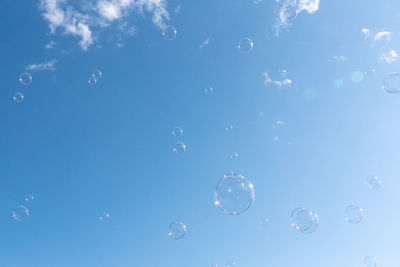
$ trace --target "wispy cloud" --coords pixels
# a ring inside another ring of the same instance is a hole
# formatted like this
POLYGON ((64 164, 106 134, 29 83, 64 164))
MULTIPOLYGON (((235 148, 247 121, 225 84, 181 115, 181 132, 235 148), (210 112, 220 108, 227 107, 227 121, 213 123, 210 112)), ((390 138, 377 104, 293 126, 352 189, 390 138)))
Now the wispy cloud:
POLYGON ((210 41, 210 38, 208 38, 204 40, 199 47, 200 49, 200 50, 204 48, 205 46, 209 45, 210 41))
POLYGON ((346 57, 342 55, 340 56, 334 56, 331 58, 335 61, 340 62, 345 62, 347 61, 347 57, 346 57))
POLYGON ((392 33, 388 31, 382 31, 374 33, 371 29, 367 28, 362 28, 361 31, 365 38, 368 39, 373 42, 382 41, 391 41, 392 35, 392 33))
POLYGON ((169 19, 169 14, 166 9, 166 0, 98 0, 88 3, 84 1, 81 3, 70 0, 40 0, 40 6, 42 11, 42 15, 49 24, 50 32, 54 35, 59 29, 64 34, 80 37, 79 45, 83 50, 87 50, 95 41, 95 32, 102 28, 110 26, 114 22, 124 23, 121 19, 127 16, 133 11, 139 14, 146 12, 152 14, 152 20, 155 25, 161 29, 165 27, 164 19, 169 19))
POLYGON ((387 63, 391 63, 395 62, 398 58, 399 57, 396 51, 394 50, 389 50, 391 51, 382 54, 379 59, 381 59, 379 60, 387 63))
POLYGON ((55 65, 57 61, 58 60, 53 60, 49 61, 46 61, 42 63, 32 64, 26 67, 26 70, 29 71, 55 71, 56 69, 55 65))
POLYGON ((45 45, 46 50, 47 49, 51 49, 54 48, 57 43, 52 40, 50 42, 45 45))
POLYGON ((274 84, 275 85, 279 87, 288 86, 290 86, 293 82, 290 78, 284 77, 287 75, 287 71, 285 70, 284 69, 281 73, 281 75, 283 79, 279 80, 273 80, 270 75, 268 71, 263 72, 262 75, 264 78, 264 85, 274 84))

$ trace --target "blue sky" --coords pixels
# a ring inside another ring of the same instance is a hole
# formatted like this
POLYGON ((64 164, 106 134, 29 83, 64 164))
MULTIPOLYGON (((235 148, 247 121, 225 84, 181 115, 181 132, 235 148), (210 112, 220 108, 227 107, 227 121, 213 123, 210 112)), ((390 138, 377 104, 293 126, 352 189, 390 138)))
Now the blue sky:
POLYGON ((0 96, 1 149, 0 182, 0 266, 11 267, 171 266, 176 267, 225 266, 230 259, 237 261, 237 266, 306 266, 310 267, 363 266, 364 256, 377 256, 379 266, 393 267, 398 264, 399 231, 398 190, 400 186, 397 153, 400 149, 399 95, 386 93, 381 87, 386 73, 398 71, 400 4, 393 0, 376 2, 354 1, 300 0, 297 4, 297 18, 286 21, 275 1, 211 0, 198 1, 142 0, 88 1, 62 0, 4 0, 0 20, 0 78, 2 85, 0 96), (218 181, 228 169, 242 174, 254 184, 255 202, 249 210, 237 216, 226 215, 213 205, 213 190, 218 181), (301 234, 290 227, 289 214, 297 207, 306 207, 319 215, 320 223, 318 230, 310 235, 301 234), (173 240, 168 237, 168 225, 175 220, 182 220, 189 230, 183 240, 173 240), (364 218, 358 225, 346 223, 344 209, 352 203, 364 209, 364 218), (27 221, 17 222, 11 217, 11 210, 22 203, 30 209, 27 221), (367 175, 378 175, 382 180, 382 189, 373 192, 363 183, 367 175), (255 48, 247 55, 237 50, 240 38, 251 38, 255 48), (164 25, 174 25, 179 33, 173 41, 164 40, 161 33, 164 25), (356 84, 351 78, 353 72, 365 72, 371 68, 377 70, 356 84), (102 70, 103 76, 93 87, 88 84, 88 78, 95 69, 102 70), (32 84, 23 87, 17 80, 25 70, 32 74, 32 84), (175 155, 171 146, 177 141, 185 142, 186 153, 175 155), (175 125, 183 128, 185 134, 178 140, 170 134, 175 125), (12 98, 17 91, 24 94, 23 103, 15 103, 12 98), (104 210, 111 216, 107 224, 98 220, 104 210), (29 192, 36 198, 29 203, 23 201, 29 192), (267 225, 259 225, 262 217, 270 218, 267 225), (285 122, 283 127, 273 128, 277 120, 285 122), (232 152, 239 153, 238 159, 228 159, 232 152), (206 94, 204 88, 214 87, 213 94, 206 94), (334 86, 334 80, 342 80, 343 86, 334 86), (234 126, 231 132, 224 131, 228 125, 234 126))

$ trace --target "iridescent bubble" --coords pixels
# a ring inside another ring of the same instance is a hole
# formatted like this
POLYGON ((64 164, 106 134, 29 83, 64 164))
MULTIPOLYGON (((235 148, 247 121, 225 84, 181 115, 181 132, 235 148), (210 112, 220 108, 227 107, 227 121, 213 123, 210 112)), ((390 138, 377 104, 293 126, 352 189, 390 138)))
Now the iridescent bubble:
POLYGON ((381 187, 381 183, 382 183, 378 176, 367 176, 365 179, 365 183, 370 189, 375 190, 379 189, 381 187))
POLYGON ((185 237, 187 230, 187 228, 185 224, 184 225, 181 221, 178 221, 171 223, 169 227, 169 235, 172 239, 179 240, 185 237))
POLYGON ((279 6, 283 7, 294 6, 296 5, 296 0, 276 0, 276 1, 279 5, 279 6))
POLYGON ((377 265, 377 258, 373 256, 368 256, 364 258, 364 267, 376 267, 377 265))
POLYGON ((30 215, 29 211, 26 207, 21 205, 22 206, 19 206, 13 210, 12 215, 13 219, 17 221, 23 221, 27 219, 28 219, 29 215, 30 215))
POLYGON ((400 92, 400 73, 396 72, 387 73, 383 81, 383 85, 382 87, 386 92, 391 94, 398 93, 400 92))
POLYGON ((106 222, 110 220, 110 214, 108 212, 104 212, 99 216, 99 220, 103 222, 106 222))
POLYGON ((31 74, 27 73, 22 73, 24 74, 21 74, 19 78, 19 82, 24 85, 30 85, 32 82, 32 78, 31 74))
POLYGON ((24 97, 24 96, 21 92, 17 92, 13 97, 13 100, 17 103, 21 103, 23 101, 24 97))
POLYGON ((178 142, 173 145, 173 150, 176 154, 180 154, 184 153, 186 149, 186 145, 185 144, 181 142, 178 142))
POLYGON ((226 174, 221 178, 217 184, 214 195, 214 204, 218 207, 225 213, 231 215, 237 215, 242 213, 248 210, 252 205, 254 201, 254 191, 253 184, 249 181, 243 176, 231 172, 226 174))
POLYGON ((355 83, 361 83, 364 79, 365 77, 364 72, 358 71, 353 71, 351 75, 351 80, 355 83))
POLYGON ((30 202, 34 200, 34 196, 32 194, 28 194, 25 198, 26 203, 27 202, 30 202))
POLYGON ((254 45, 252 40, 248 38, 244 38, 240 40, 238 46, 239 51, 243 52, 244 53, 250 53, 252 50, 254 45))
POLYGON ((89 77, 88 81, 89 85, 90 85, 94 86, 97 82, 97 80, 94 76, 90 76, 92 77, 89 77))
POLYGON ((297 230, 303 233, 311 233, 317 230, 317 229, 319 225, 319 219, 317 214, 315 214, 308 210, 304 208, 296 208, 291 214, 290 218, 291 220, 291 226, 295 228, 297 230))
POLYGON ((179 127, 174 127, 172 131, 172 134, 173 136, 178 138, 183 136, 183 129, 179 127))
POLYGON ((163 30, 162 34, 164 38, 164 39, 168 40, 172 40, 175 39, 176 35, 177 35, 177 31, 175 27, 170 25, 168 26, 166 26, 163 30))
POLYGON ((355 205, 351 205, 347 207, 345 211, 345 220, 349 222, 349 223, 356 224, 360 222, 363 218, 363 209, 355 205))
POLYGON ((239 154, 237 152, 233 152, 233 153, 229 155, 230 160, 231 159, 235 159, 239 157, 239 154))
POLYGON ((208 94, 212 94, 214 92, 214 88, 212 87, 209 87, 205 88, 205 93, 208 94))
POLYGON ((102 76, 102 72, 100 70, 96 69, 95 71, 94 69, 92 76, 97 80, 101 78, 102 76))

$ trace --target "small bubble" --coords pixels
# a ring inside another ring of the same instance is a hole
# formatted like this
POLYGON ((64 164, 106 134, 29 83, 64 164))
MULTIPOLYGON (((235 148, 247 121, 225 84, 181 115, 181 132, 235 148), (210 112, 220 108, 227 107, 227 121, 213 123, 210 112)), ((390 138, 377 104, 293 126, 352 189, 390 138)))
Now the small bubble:
POLYGON ((183 129, 179 127, 174 127, 172 131, 172 134, 173 136, 178 138, 183 136, 183 129))
POLYGON ((164 39, 168 40, 172 40, 175 39, 176 35, 177 35, 177 31, 175 27, 170 25, 168 26, 166 26, 163 30, 162 34, 164 38, 164 39))
POLYGON ((233 129, 234 128, 233 125, 227 125, 229 126, 225 127, 225 131, 227 132, 231 132, 233 129))
POLYGON ((214 88, 212 87, 209 87, 205 88, 205 93, 208 94, 212 94, 214 92, 214 88))
POLYGON ((17 92, 13 97, 13 100, 17 103, 21 103, 23 101, 24 97, 24 96, 21 92, 17 92))
POLYGON ((28 84, 29 86, 32 82, 32 78, 31 74, 27 73, 24 73, 20 75, 19 80, 20 83, 27 86, 28 84))
POLYGON ((97 79, 93 76, 89 77, 88 81, 89 85, 93 86, 97 83, 97 79))
POLYGON ((237 152, 233 152, 233 153, 229 155, 230 160, 231 159, 235 159, 239 157, 239 154, 237 152))
POLYGON ((244 38, 240 40, 238 46, 239 51, 245 53, 250 53, 253 49, 253 47, 254 45, 252 40, 248 38, 244 38))
POLYGON ((345 220, 349 222, 349 223, 356 224, 360 222, 363 218, 363 209, 355 205, 351 205, 347 207, 345 211, 345 220))
POLYGON ((28 194, 25 198, 26 203, 27 202, 30 202, 34 200, 34 196, 32 194, 28 194))
POLYGON ((396 72, 387 73, 383 81, 383 85, 382 88, 388 93, 392 94, 399 93, 400 91, 400 73, 396 72))
POLYGON ((180 154, 184 153, 186 149, 186 145, 185 144, 181 142, 178 142, 173 145, 173 150, 176 154, 180 154))
POLYGON ((110 214, 108 212, 104 212, 99 216, 99 220, 103 222, 106 222, 110 220, 110 214))
POLYGON ((377 265, 377 258, 373 256, 368 256, 364 258, 364 267, 376 267, 377 265))
POLYGON ((365 184, 372 190, 377 190, 381 187, 381 183, 382 183, 378 176, 367 176, 365 179, 365 184))
POLYGON ((169 235, 172 239, 177 240, 184 238, 187 232, 187 228, 185 224, 184 225, 181 221, 178 221, 171 223, 169 227, 169 235))
POLYGON ((269 218, 264 217, 266 218, 261 218, 260 223, 262 225, 267 225, 269 222, 270 221, 269 218))
POLYGON ((21 205, 22 206, 19 206, 13 210, 12 215, 13 219, 17 221, 23 221, 27 219, 28 219, 29 215, 30 215, 29 211, 26 207, 21 205))
POLYGON ((98 79, 102 78, 102 72, 99 70, 97 69, 93 71, 92 76, 93 77, 97 80, 100 80, 98 79))

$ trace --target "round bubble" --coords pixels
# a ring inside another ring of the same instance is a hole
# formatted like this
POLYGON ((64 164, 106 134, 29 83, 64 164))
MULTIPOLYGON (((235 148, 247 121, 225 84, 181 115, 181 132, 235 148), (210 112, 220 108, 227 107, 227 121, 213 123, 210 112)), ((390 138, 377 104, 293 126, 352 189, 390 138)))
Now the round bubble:
POLYGON ((400 73, 396 72, 387 73, 383 81, 383 85, 382 87, 386 92, 391 94, 398 93, 400 92, 400 73))
POLYGON ((32 194, 28 194, 25 198, 26 203, 27 202, 30 202, 34 200, 34 196, 32 194))
POLYGON ((172 239, 179 240, 185 237, 187 230, 187 229, 186 225, 179 221, 177 221, 172 223, 171 223, 169 227, 169 235, 172 239))
POLYGON ((21 205, 22 206, 19 206, 13 210, 12 215, 13 219, 17 221, 23 221, 27 219, 28 219, 29 215, 30 215, 29 211, 26 207, 21 205))
POLYGON ((372 76, 374 73, 375 75, 376 69, 372 67, 370 67, 366 70, 368 71, 365 71, 365 75, 368 76, 372 76))
POLYGON ((355 83, 360 83, 364 80, 365 76, 364 72, 358 71, 353 71, 351 75, 351 80, 355 83))
POLYGON ((184 153, 186 149, 186 145, 185 144, 181 142, 178 142, 173 145, 173 150, 176 154, 180 154, 184 153))
POLYGON ((370 189, 375 190, 379 189, 381 186, 381 181, 378 176, 367 176, 365 179, 365 183, 370 189))
POLYGON ((230 160, 231 159, 235 159, 239 157, 239 154, 237 152, 233 152, 233 153, 229 155, 230 160))
POLYGON ((97 80, 94 76, 90 76, 92 77, 89 77, 88 81, 89 85, 90 85, 94 86, 97 82, 97 80))
POLYGON ((30 85, 32 82, 32 78, 31 74, 27 73, 22 73, 24 74, 21 74, 19 78, 19 82, 24 85, 30 85))
POLYGON ((295 228, 297 230, 303 233, 311 233, 317 230, 317 229, 319 225, 319 219, 317 214, 315 214, 308 210, 304 208, 296 208, 291 214, 290 218, 291 220, 291 226, 295 228))
POLYGON ((252 205, 254 201, 254 189, 253 184, 249 181, 243 176, 231 172, 226 174, 221 178, 217 184, 214 195, 214 204, 218 207, 225 213, 231 215, 237 215, 242 213, 248 210, 252 205))
POLYGON ((263 217, 265 218, 261 218, 260 223, 262 225, 267 225, 269 222, 269 218, 263 217))
POLYGON ((13 100, 17 103, 21 103, 23 101, 24 97, 24 96, 21 92, 17 92, 13 97, 13 100))
POLYGON ((183 136, 183 129, 179 127, 174 127, 172 131, 172 135, 175 137, 179 137, 178 138, 183 136))
POLYGON ((95 71, 94 69, 92 76, 97 80, 101 78, 102 76, 102 72, 100 70, 96 69, 95 71))
POLYGON ((377 265, 377 258, 373 256, 368 256, 364 258, 364 267, 376 267, 377 265))
POLYGON ((105 222, 109 221, 110 219, 110 214, 108 212, 104 212, 99 216, 99 220, 105 222))
POLYGON ((205 88, 205 93, 208 94, 212 94, 214 92, 214 88, 212 87, 209 87, 205 88))
POLYGON ((170 25, 168 26, 166 26, 163 30, 162 34, 164 38, 164 39, 168 40, 172 40, 175 39, 176 35, 177 35, 177 31, 175 27, 170 25))
POLYGON ((225 130, 225 131, 230 132, 233 130, 233 126, 231 125, 230 125, 226 127, 225 130))
POLYGON ((349 223, 356 224, 360 222, 363 218, 363 209, 355 205, 351 205, 347 207, 345 211, 345 220, 349 222, 349 223))
POLYGON ((296 5, 296 0, 276 0, 276 1, 279 5, 279 6, 283 7, 294 6, 296 5))
POLYGON ((252 50, 254 45, 252 40, 248 38, 244 38, 240 40, 238 46, 239 51, 243 52, 244 53, 250 53, 252 50))

